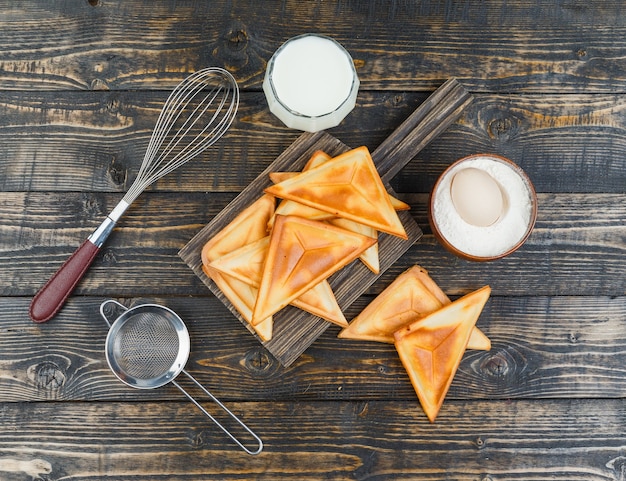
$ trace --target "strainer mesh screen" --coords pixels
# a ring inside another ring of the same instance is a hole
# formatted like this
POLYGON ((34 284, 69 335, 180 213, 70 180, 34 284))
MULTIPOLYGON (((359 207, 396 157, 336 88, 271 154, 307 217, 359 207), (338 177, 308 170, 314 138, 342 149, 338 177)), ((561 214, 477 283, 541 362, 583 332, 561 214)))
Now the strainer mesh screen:
POLYGON ((163 375, 173 366, 179 351, 179 339, 176 330, 170 321, 166 317, 157 314, 144 312, 135 314, 129 317, 118 332, 114 340, 113 352, 115 359, 124 375, 137 379, 152 379, 163 375))

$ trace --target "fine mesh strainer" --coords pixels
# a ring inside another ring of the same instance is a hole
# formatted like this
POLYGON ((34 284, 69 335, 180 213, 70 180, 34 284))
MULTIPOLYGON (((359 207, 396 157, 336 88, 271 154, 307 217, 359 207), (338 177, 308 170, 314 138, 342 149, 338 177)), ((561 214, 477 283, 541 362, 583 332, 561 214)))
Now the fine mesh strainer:
POLYGON ((142 389, 151 389, 160 387, 168 383, 172 383, 242 449, 250 454, 259 454, 263 448, 262 440, 224 405, 184 369, 190 350, 190 339, 188 331, 182 319, 173 311, 163 306, 155 304, 142 304, 129 309, 114 300, 107 300, 100 305, 100 312, 109 327, 105 348, 106 359, 112 372, 123 382, 132 387, 142 389), (259 447, 255 450, 249 449, 217 420, 208 411, 174 380, 182 371, 185 375, 255 439, 259 447), (109 304, 114 304, 125 311, 111 324, 103 309, 109 304))

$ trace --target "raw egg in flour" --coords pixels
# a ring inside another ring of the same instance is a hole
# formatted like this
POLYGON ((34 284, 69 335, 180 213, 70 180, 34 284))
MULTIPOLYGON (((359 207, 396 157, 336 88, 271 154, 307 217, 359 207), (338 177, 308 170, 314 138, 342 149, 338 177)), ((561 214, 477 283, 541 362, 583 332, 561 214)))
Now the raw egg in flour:
POLYGON ((476 168, 468 167, 455 174, 451 182, 450 191, 453 204, 455 209, 463 220, 470 224, 481 227, 489 226, 495 223, 501 215, 505 206, 502 190, 496 180, 484 170, 476 168))

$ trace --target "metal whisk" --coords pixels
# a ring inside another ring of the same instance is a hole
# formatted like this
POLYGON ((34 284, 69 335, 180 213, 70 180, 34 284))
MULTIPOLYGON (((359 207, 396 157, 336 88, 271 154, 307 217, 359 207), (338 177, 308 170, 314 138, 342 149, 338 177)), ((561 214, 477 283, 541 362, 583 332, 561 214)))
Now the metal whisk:
POLYGON ((78 282, 85 273, 117 222, 133 201, 150 185, 201 153, 220 139, 233 122, 239 103, 239 90, 235 78, 227 71, 220 68, 206 68, 189 76, 176 86, 167 99, 158 118, 137 177, 123 198, 102 223, 81 245, 35 296, 30 305, 29 314, 33 321, 40 323, 48 321, 58 312, 78 282))

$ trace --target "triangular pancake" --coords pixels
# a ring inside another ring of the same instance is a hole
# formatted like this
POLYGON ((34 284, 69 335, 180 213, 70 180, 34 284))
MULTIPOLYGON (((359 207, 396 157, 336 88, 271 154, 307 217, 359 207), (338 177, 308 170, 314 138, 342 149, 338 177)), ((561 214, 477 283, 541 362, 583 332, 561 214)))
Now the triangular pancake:
POLYGON ((267 236, 267 225, 275 210, 275 197, 265 194, 255 201, 242 211, 226 226, 222 229, 205 244, 201 252, 202 263, 207 266, 212 261, 225 254, 261 238, 267 236))
POLYGON ((257 299, 253 313, 252 322, 260 321, 272 315, 311 288, 357 258, 360 254, 374 243, 374 239, 323 223, 294 216, 277 216, 270 238, 270 243, 257 299))
POLYGON ((275 184, 291 178, 298 174, 298 172, 282 171, 280 172, 270 172, 269 175, 270 180, 275 184))
MULTIPOLYGON (((271 181, 275 184, 292 178, 299 174, 299 172, 286 172, 271 172, 269 175, 271 181)), ((397 198, 393 196, 389 195, 389 198, 394 209, 394 210, 399 211, 410 210, 410 205, 397 198)))
POLYGON ((250 327, 262 340, 266 342, 272 339, 273 333, 273 319, 271 316, 256 325, 251 324, 253 306, 257 296, 258 289, 251 286, 236 279, 223 274, 209 267, 203 265, 203 270, 215 283, 221 291, 237 310, 250 327))
POLYGON ((330 155, 325 152, 321 150, 318 150, 314 152, 305 165, 302 170, 305 171, 319 166, 332 159, 330 155))
MULTIPOLYGON (((210 263, 209 267, 217 271, 227 279, 235 279, 255 289, 255 297, 261 282, 263 267, 268 252, 270 236, 266 237, 228 253, 210 263)), ((346 327, 348 323, 340 307, 337 302, 331 287, 325 279, 293 300, 290 304, 342 327, 346 327)), ((251 308, 255 304, 253 299, 251 308)))
POLYGON ((348 151, 317 167, 298 174, 292 178, 266 188, 266 192, 281 198, 292 200, 372 227, 378 230, 407 239, 407 235, 401 222, 392 205, 387 193, 366 146, 348 151))
POLYGON ((389 194, 389 198, 393 207, 395 211, 401 211, 410 210, 410 205, 397 198, 390 195, 389 194))
POLYGON ((292 300, 290 304, 342 327, 348 326, 348 323, 338 303, 330 285, 327 280, 323 280, 302 294, 297 298, 292 300))
MULTIPOLYGON (((421 266, 415 265, 402 273, 384 290, 356 317, 351 321, 350 325, 339 333, 338 337, 345 339, 373 341, 388 343, 394 343, 394 332, 441 308, 451 302, 448 297, 421 266)), ((491 345, 489 338, 475 326, 468 344, 468 349, 490 350, 491 345)))
MULTIPOLYGON (((420 266, 413 266, 412 272, 424 285, 444 306, 451 302, 449 298, 442 290, 438 284, 433 280, 425 269, 420 266)), ((478 327, 474 327, 471 334, 467 349, 482 350, 487 351, 491 349, 491 341, 478 327)))
POLYGON ((258 289, 260 285, 263 266, 267 255, 270 238, 268 235, 263 238, 234 250, 212 261, 209 265, 209 267, 258 289))
POLYGON ((490 286, 486 286, 459 299, 429 315, 394 333, 396 348, 428 419, 433 423, 437 416, 457 370, 476 322, 490 294, 490 286))
MULTIPOLYGON (((377 239, 378 235, 377 231, 373 228, 344 218, 337 218, 329 220, 329 223, 341 228, 377 239)), ((373 273, 378 274, 380 271, 380 265, 379 258, 378 243, 377 242, 360 255, 360 259, 373 273)))
POLYGON ((394 344, 393 332, 443 307, 442 303, 437 299, 413 273, 417 268, 412 268, 400 275, 382 292, 355 318, 351 321, 349 326, 339 333, 339 338, 374 341, 394 344))
POLYGON ((267 236, 267 223, 274 213, 276 201, 273 196, 264 194, 238 214, 234 219, 207 242, 201 251, 202 267, 206 275, 214 281, 217 286, 246 321, 250 324, 250 328, 257 333, 263 341, 271 341, 273 329, 273 321, 271 316, 252 327, 251 321, 253 308, 257 290, 235 279, 220 273, 209 267, 211 262, 229 252, 256 240, 267 236))
MULTIPOLYGON (((311 207, 302 204, 291 200, 283 199, 278 205, 275 214, 282 215, 297 215, 306 218, 316 220, 326 220, 335 217, 333 214, 311 207)), ((329 155, 319 149, 313 153, 301 171, 306 171, 321 165, 331 159, 329 155)), ((297 175, 301 172, 271 172, 269 177, 275 184, 297 175)), ((273 218, 269 224, 270 229, 273 225, 273 218)))
MULTIPOLYGON (((327 220, 335 218, 336 216, 328 212, 302 204, 302 203, 290 200, 282 200, 276 209, 275 215, 294 215, 313 220, 327 220)), ((270 229, 272 226, 271 221, 268 225, 270 229)))
MULTIPOLYGON (((332 157, 323 151, 319 150, 314 152, 305 165, 301 171, 305 171, 318 166, 324 163, 332 158, 332 157)), ((284 180, 286 180, 298 174, 299 172, 290 172, 273 172, 269 173, 270 179, 273 183, 278 183, 284 180)))
POLYGON ((488 351, 491 349, 491 341, 479 328, 475 327, 474 328, 471 333, 470 338, 468 342, 467 349, 473 350, 477 350, 488 351))
MULTIPOLYGON (((293 201, 284 200, 279 203, 276 213, 282 215, 298 215, 302 217, 318 220, 323 220, 335 217, 333 214, 316 209, 293 201)), ((332 157, 318 149, 311 157, 302 170, 302 172, 309 170, 332 160, 332 157)), ((293 177, 301 172, 271 172, 269 175, 272 182, 276 184, 293 177)), ((390 195, 389 196, 390 201, 395 211, 410 210, 410 205, 390 195)))
POLYGON ((414 276, 421 281, 428 291, 430 291, 433 296, 440 301, 442 305, 446 305, 451 302, 449 298, 443 291, 439 285, 435 282, 426 269, 418 265, 414 265, 413 267, 409 268, 406 272, 414 276))

